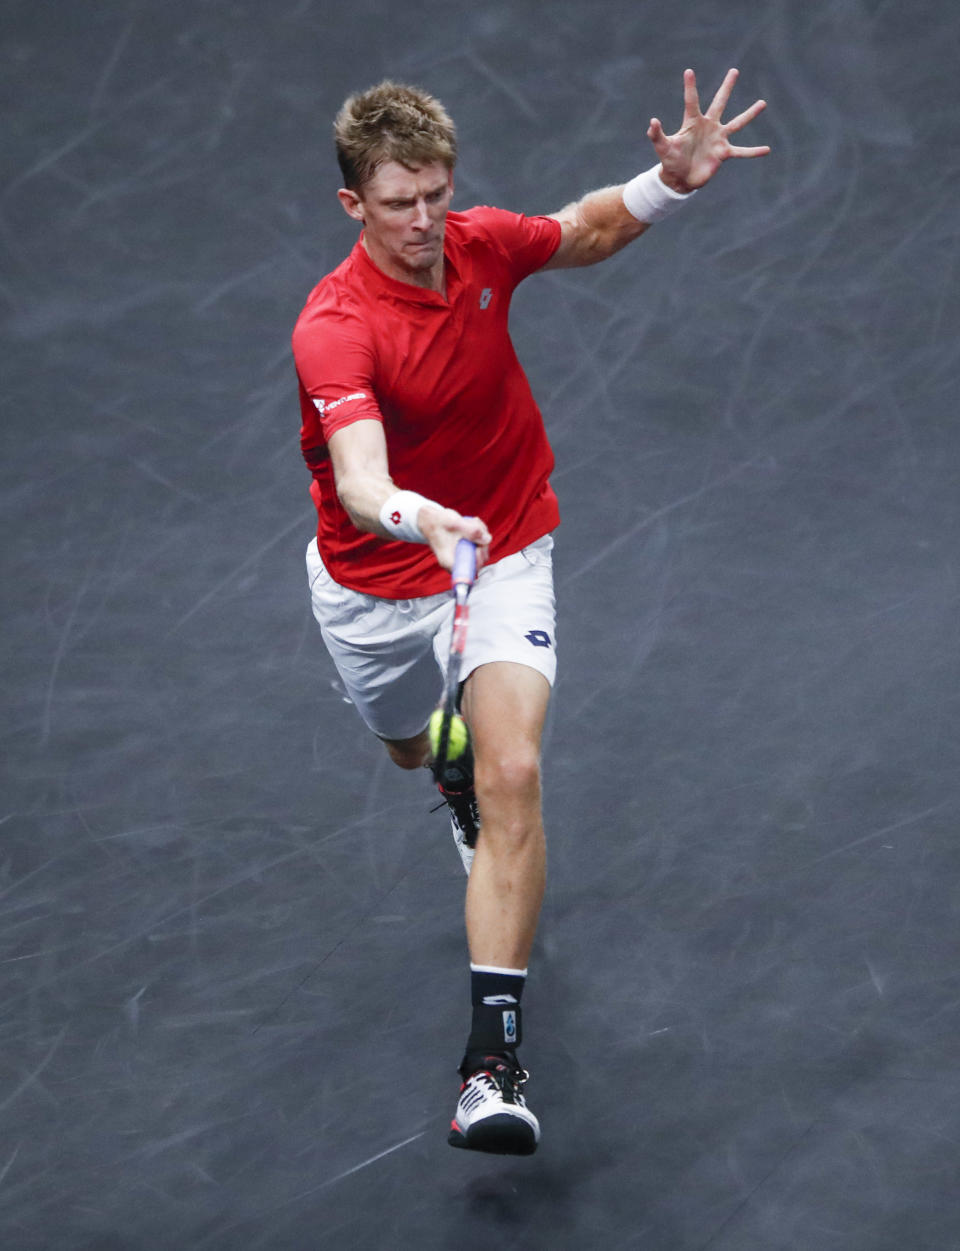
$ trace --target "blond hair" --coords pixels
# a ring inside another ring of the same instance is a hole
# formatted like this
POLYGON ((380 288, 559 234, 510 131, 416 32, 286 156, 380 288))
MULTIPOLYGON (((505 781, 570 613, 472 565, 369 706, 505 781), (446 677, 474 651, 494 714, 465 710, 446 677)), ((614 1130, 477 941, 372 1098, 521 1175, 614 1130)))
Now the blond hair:
POLYGON ((395 161, 413 170, 434 162, 441 162, 451 171, 456 163, 457 145, 455 125, 441 103, 423 89, 386 80, 364 92, 351 95, 343 104, 333 125, 337 156, 346 188, 358 192, 373 177, 379 165, 385 161, 395 161))

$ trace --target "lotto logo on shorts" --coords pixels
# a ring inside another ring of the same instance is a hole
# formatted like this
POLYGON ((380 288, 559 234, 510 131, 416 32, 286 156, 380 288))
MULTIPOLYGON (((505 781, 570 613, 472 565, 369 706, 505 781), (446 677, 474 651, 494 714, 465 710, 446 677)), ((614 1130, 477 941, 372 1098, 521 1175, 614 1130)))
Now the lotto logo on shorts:
POLYGON ((551 647, 551 641, 550 637, 545 631, 539 630, 531 630, 524 636, 534 647, 543 647, 547 648, 551 647))
POLYGON ((390 519, 391 523, 395 525, 399 525, 401 521, 401 513, 395 509, 390 515, 390 519))
POLYGON ((512 1010, 502 1012, 503 1021, 504 1041, 508 1044, 512 1044, 516 1042, 517 1036, 517 1022, 516 1011, 512 1010))

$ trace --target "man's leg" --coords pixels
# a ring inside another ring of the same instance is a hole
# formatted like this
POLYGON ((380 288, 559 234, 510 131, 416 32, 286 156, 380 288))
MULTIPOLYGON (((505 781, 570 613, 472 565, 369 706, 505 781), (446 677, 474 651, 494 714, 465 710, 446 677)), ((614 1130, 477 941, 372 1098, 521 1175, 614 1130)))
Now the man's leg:
POLYGON ((382 739, 390 758, 395 764, 404 769, 411 770, 419 768, 427 764, 430 754, 430 745, 428 733, 426 729, 413 738, 401 740, 382 739))
POLYGON ((469 677, 464 691, 463 712, 471 731, 475 763, 475 786, 482 828, 466 894, 466 925, 471 960, 473 964, 514 969, 525 969, 535 934, 545 885, 545 844, 541 812, 540 743, 551 689, 544 675, 524 665, 497 661, 477 668, 469 677))
POLYGON ((441 594, 400 603, 355 592, 336 583, 327 572, 313 538, 307 548, 306 563, 313 613, 346 693, 369 729, 382 740, 395 763, 408 770, 425 764, 430 748, 425 725, 443 686, 437 670, 434 637, 449 614, 449 595, 441 594))
POLYGON ((484 664, 473 671, 465 686, 463 709, 473 740, 475 784, 481 827, 467 889, 466 919, 471 961, 472 1025, 460 1071, 464 1081, 449 1138, 452 1146, 499 1153, 528 1154, 535 1150, 540 1136, 539 1123, 521 1094, 527 1075, 517 1059, 516 1048, 522 1039, 520 1001, 543 896, 545 877, 545 846, 542 822, 539 762, 540 741, 551 688, 543 674, 522 664, 500 661, 484 664))

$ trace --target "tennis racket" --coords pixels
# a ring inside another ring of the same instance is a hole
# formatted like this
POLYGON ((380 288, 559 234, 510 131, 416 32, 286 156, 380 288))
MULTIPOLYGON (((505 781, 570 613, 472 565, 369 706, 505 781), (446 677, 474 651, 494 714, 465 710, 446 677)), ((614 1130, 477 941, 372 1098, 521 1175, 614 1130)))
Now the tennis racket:
POLYGON ((468 539, 460 539, 456 547, 451 577, 452 591, 455 600, 453 623, 442 704, 442 716, 434 765, 435 776, 442 777, 446 766, 451 722, 457 710, 459 677, 466 641, 469 614, 468 599, 470 590, 476 578, 476 545, 468 539))

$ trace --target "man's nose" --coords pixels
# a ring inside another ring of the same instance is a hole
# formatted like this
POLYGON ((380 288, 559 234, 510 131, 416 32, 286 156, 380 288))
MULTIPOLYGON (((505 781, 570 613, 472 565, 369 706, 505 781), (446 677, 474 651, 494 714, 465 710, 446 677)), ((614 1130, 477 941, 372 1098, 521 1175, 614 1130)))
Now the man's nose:
POLYGON ((417 202, 414 221, 414 226, 419 229, 427 229, 431 224, 429 215, 425 201, 421 200, 417 202))

